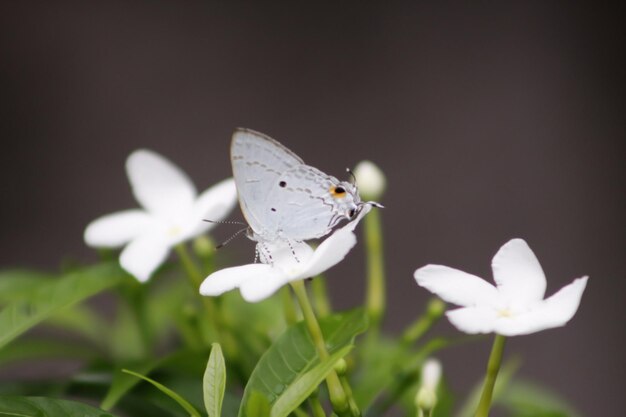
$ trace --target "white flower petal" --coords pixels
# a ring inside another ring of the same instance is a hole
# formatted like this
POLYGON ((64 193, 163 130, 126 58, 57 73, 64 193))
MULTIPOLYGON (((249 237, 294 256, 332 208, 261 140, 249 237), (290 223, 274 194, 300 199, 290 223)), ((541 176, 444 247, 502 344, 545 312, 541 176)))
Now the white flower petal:
POLYGON ((516 314, 510 317, 505 317, 498 320, 495 331, 499 334, 507 336, 523 335, 533 333, 551 328, 564 326, 575 314, 579 306, 581 298, 587 283, 588 277, 582 277, 569 284, 550 297, 536 304, 535 306, 524 313, 516 314))
POLYGON ((147 150, 137 150, 128 157, 126 165, 127 173, 134 194, 138 202, 151 213, 168 216, 175 215, 191 208, 196 195, 195 187, 186 174, 171 162, 155 152, 147 150))
POLYGON ((262 262, 272 265, 281 270, 288 276, 294 276, 299 274, 306 266, 313 255, 314 251, 308 244, 304 242, 278 240, 275 242, 264 242, 256 244, 259 252, 259 256, 262 262))
POLYGON ((288 277, 276 269, 272 269, 271 273, 254 277, 254 279, 249 279, 241 284, 240 289, 241 294, 244 299, 249 302, 259 302, 274 294, 279 289, 289 281, 288 277))
POLYGON ((520 239, 512 239, 500 248, 498 252, 494 257, 492 261, 492 266, 494 278, 500 293, 504 298, 520 305, 527 305, 542 299, 544 295, 546 286, 546 279, 542 269, 535 255, 524 240, 520 239))
POLYGON ((494 331, 497 319, 497 314, 495 309, 488 307, 482 307, 466 307, 453 310, 446 312, 446 315, 451 323, 459 330, 469 334, 484 333, 490 333, 494 331))
POLYGON ((192 232, 189 237, 194 237, 211 229, 215 224, 204 220, 219 221, 225 218, 235 206, 237 202, 237 191, 234 179, 230 178, 218 183, 200 194, 195 203, 192 210, 192 215, 188 217, 192 227, 187 228, 192 232))
POLYGON ((345 257, 356 243, 356 237, 350 228, 342 228, 334 233, 320 244, 302 270, 294 279, 303 279, 313 277, 325 271, 338 263, 345 258, 345 257))
POLYGON ((94 247, 107 247, 114 248, 122 246, 135 238, 149 227, 152 221, 152 217, 144 211, 140 210, 126 210, 103 216, 91 222, 86 228, 84 234, 84 239, 87 245, 94 247))
POLYGON ((486 281, 474 275, 452 268, 440 265, 427 265, 415 271, 414 277, 418 284, 448 302, 466 307, 470 307, 479 305, 488 306, 496 305, 499 297, 497 289, 492 285, 486 281))
POLYGON ((300 274, 291 280, 313 277, 325 271, 343 260, 356 243, 356 237, 353 232, 357 225, 372 208, 370 205, 365 205, 362 209, 357 217, 341 228, 337 230, 330 236, 322 242, 314 252, 300 274))
POLYGON ((120 263, 123 268, 138 279, 141 283, 147 281, 155 270, 164 262, 168 255, 170 247, 165 241, 153 235, 145 235, 137 238, 130 242, 122 252, 120 256, 120 263))
POLYGON ((204 280, 200 287, 200 294, 207 296, 217 296, 241 286, 248 280, 262 280, 275 273, 269 265, 261 264, 249 264, 241 266, 222 269, 211 274, 204 280))

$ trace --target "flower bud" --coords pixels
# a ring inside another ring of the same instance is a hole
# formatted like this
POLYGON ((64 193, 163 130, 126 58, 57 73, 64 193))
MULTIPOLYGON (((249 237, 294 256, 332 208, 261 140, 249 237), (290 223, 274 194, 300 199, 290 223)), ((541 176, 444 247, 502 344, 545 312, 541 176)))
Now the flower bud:
POLYGON ((198 256, 202 258, 206 258, 212 256, 215 251, 215 244, 210 238, 205 235, 200 235, 193 240, 192 246, 194 251, 198 256))
POLYGON ((441 365, 439 361, 431 358, 423 363, 421 375, 421 385, 418 391, 415 401, 417 408, 422 411, 424 415, 430 415, 430 411, 434 408, 437 402, 437 388, 441 375, 441 365))
POLYGON ((437 318, 441 317, 444 313, 446 308, 446 304, 442 300, 438 298, 432 298, 429 302, 427 306, 427 315, 432 318, 437 318))
POLYGON ((341 358, 335 363, 334 368, 335 372, 339 375, 337 376, 342 376, 346 374, 347 370, 347 363, 345 359, 341 358))
POLYGON ((355 167, 354 174, 356 178, 360 193, 364 200, 376 200, 381 198, 386 188, 386 179, 381 169, 373 163, 369 161, 362 161, 355 167))

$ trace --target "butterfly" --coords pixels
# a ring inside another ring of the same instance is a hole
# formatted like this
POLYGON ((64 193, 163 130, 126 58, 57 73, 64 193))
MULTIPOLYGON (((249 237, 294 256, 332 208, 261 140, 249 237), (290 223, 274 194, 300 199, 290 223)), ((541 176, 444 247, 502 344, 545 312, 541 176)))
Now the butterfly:
POLYGON ((238 128, 233 135, 231 145, 231 162, 241 210, 249 226, 247 234, 250 239, 262 243, 301 241, 320 238, 330 233, 341 221, 354 219, 366 205, 382 207, 379 203, 361 201, 356 183, 340 180, 304 163, 302 159, 277 141, 261 133, 248 129, 238 128))

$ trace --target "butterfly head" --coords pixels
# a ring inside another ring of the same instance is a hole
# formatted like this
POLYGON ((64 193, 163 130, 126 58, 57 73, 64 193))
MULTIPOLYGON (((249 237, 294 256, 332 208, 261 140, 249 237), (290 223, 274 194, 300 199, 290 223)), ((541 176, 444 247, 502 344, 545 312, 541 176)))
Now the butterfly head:
POLYGON ((330 186, 329 193, 333 200, 333 203, 336 207, 336 212, 343 217, 350 219, 354 218, 358 213, 361 202, 357 187, 351 183, 346 181, 342 181, 338 183, 330 186))
POLYGON ((381 204, 374 202, 365 202, 361 200, 356 183, 343 181, 335 185, 331 186, 330 194, 333 198, 335 203, 338 207, 337 210, 341 216, 349 220, 356 218, 361 211, 367 204, 375 207, 384 208, 381 204))

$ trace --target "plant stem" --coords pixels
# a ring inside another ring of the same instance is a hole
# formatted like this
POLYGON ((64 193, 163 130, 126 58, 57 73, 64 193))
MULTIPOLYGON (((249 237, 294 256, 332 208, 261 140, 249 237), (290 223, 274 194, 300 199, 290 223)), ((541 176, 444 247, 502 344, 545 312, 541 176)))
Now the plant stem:
POLYGON ((361 416, 359 408, 354 399, 348 378, 344 375, 340 376, 340 380, 345 392, 348 399, 350 410, 351 408, 352 415, 357 416, 361 416))
POLYGON ((494 341, 488 363, 486 376, 484 385, 479 404, 474 417, 488 417, 491 404, 493 391, 502 359, 506 338, 501 335, 496 335, 494 341))
MULTIPOLYGON (((215 339, 221 344, 228 359, 233 362, 243 366, 246 358, 242 354, 238 344, 231 332, 227 331, 220 310, 211 298, 200 295, 200 288, 204 275, 197 266, 184 243, 179 243, 175 248, 179 258, 182 263, 194 293, 199 297, 208 317, 207 323, 208 323, 215 339)), ((245 375, 244 370, 241 375, 245 375)))
POLYGON ((216 320, 216 310, 214 304, 210 298, 201 296, 199 294, 199 289, 203 279, 203 275, 198 267, 193 260, 185 244, 181 243, 175 246, 175 249, 178 255, 195 294, 199 295, 202 303, 211 319, 216 320))
POLYGON ((379 210, 373 210, 364 218, 365 228, 365 236, 367 252, 367 269, 368 281, 366 297, 366 307, 370 320, 370 328, 376 332, 378 331, 384 315, 385 305, 385 279, 384 270, 382 230, 379 210))
MULTIPOLYGON (((306 326, 315 346, 318 355, 321 361, 327 360, 330 356, 326 347, 322 332, 308 297, 304 281, 299 280, 291 283, 293 289, 301 308, 306 326)), ((340 417, 349 416, 353 416, 347 396, 336 372, 333 370, 328 375, 326 379, 330 398, 333 409, 340 417)))
POLYGON ((327 291, 326 282, 323 276, 319 275, 311 281, 311 287, 313 295, 313 301, 315 310, 318 316, 322 318, 327 316, 332 313, 331 307, 327 291))
POLYGON ((293 299, 288 287, 283 287, 280 292, 281 300, 282 298, 283 311, 285 316, 285 320, 288 326, 295 324, 298 320, 296 309, 293 299))
POLYGON ((403 347, 407 347, 415 342, 419 339, 441 318, 445 311, 445 303, 437 298, 432 298, 428 304, 425 313, 421 315, 418 319, 405 330, 401 339, 403 347))
POLYGON ((314 417, 327 417, 325 412, 319 399, 319 394, 318 396, 319 391, 317 388, 309 397, 309 403, 313 416, 314 417))

